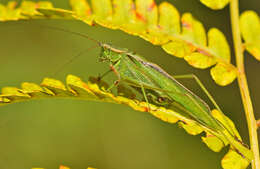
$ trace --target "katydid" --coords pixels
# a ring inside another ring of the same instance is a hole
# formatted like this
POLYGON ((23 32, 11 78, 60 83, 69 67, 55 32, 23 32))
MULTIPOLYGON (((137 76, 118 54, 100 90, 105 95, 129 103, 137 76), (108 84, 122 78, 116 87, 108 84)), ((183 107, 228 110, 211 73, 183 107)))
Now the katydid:
MULTIPOLYGON (((178 108, 186 113, 190 117, 198 123, 214 133, 223 137, 229 141, 232 146, 237 152, 248 160, 252 160, 252 152, 237 139, 233 131, 226 129, 224 125, 212 116, 209 106, 200 98, 185 87, 160 67, 153 63, 147 61, 142 57, 126 49, 111 46, 111 45, 99 42, 83 34, 58 28, 47 27, 68 32, 85 37, 97 43, 101 48, 101 53, 99 57, 100 61, 109 63, 111 71, 114 72, 118 79, 110 88, 117 85, 118 83, 123 82, 134 88, 138 89, 143 94, 145 101, 160 104, 167 104, 178 108)), ((185 76, 179 76, 179 78, 194 78, 218 110, 222 112, 219 107, 198 78, 193 75, 187 75, 185 76)))
MULTIPOLYGON (((251 160, 252 156, 252 152, 246 147, 236 138, 234 133, 225 128, 219 121, 212 116, 209 106, 201 99, 185 87, 161 68, 157 65, 147 61, 145 59, 138 55, 125 49, 115 48, 110 45, 100 43, 101 48, 100 61, 104 61, 108 62, 110 66, 112 71, 117 75, 118 79, 117 84, 120 80, 128 84, 128 85, 140 88, 143 94, 146 101, 148 102, 147 94, 146 94, 145 90, 152 91, 157 95, 156 97, 162 98, 162 102, 165 97, 173 103, 174 105, 183 110, 191 117, 200 124, 220 135, 224 136, 230 143, 235 149, 238 153, 249 160, 251 160)), ((213 103, 220 112, 222 112, 210 94, 206 90, 200 81, 193 75, 187 75, 181 77, 193 77, 197 81, 213 103)))

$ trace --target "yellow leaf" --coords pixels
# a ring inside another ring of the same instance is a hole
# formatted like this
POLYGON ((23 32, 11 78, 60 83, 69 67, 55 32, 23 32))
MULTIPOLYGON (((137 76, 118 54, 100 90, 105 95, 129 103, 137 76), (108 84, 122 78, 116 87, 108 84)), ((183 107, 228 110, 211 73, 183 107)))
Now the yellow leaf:
POLYGON ((38 3, 37 1, 36 8, 53 8, 53 6, 51 2, 45 1, 39 1, 38 3))
POLYGON ((184 58, 184 57, 189 55, 196 49, 193 46, 186 43, 182 41, 178 40, 173 40, 173 41, 166 44, 161 47, 168 53, 175 56, 180 58, 184 58))
POLYGON ((36 7, 36 3, 31 1, 23 1, 20 8, 21 8, 22 12, 27 15, 35 15, 37 12, 36 7))
MULTIPOLYGON (((73 19, 80 20, 92 26, 94 22, 111 29, 119 29, 133 35, 138 36, 156 45, 161 45, 166 52, 177 57, 184 58, 188 63, 194 67, 203 69, 211 66, 217 63, 222 63, 230 67, 234 67, 230 62, 230 53, 229 46, 224 35, 217 28, 212 28, 208 33, 208 45, 207 40, 206 32, 202 23, 197 20, 189 13, 183 14, 180 20, 180 15, 177 9, 169 3, 163 1, 158 7, 154 0, 92 0, 91 5, 85 0, 69 0, 73 11, 56 8, 46 2, 39 2, 34 5, 34 3, 25 1, 24 3, 27 8, 23 7, 17 8, 12 7, 10 11, 8 7, 0 5, 0 20, 5 21, 9 20, 46 18, 51 19, 73 19), (182 23, 182 32, 180 28, 181 25, 182 23), (23 11, 21 16, 21 10, 23 11)), ((219 77, 214 77, 219 85, 227 85, 232 82, 229 75, 226 73, 219 77)), ((219 0, 213 1, 204 2, 213 6, 220 6, 228 2, 219 0)), ((251 44, 247 46, 249 47, 253 53, 258 53, 257 48, 251 44)))
POLYGON ((23 1, 20 8, 23 15, 32 16, 39 14, 41 14, 35 9, 40 8, 53 8, 52 4, 50 2, 44 1, 46 2, 41 2, 41 1, 37 3, 30 1, 23 1))
POLYGON ((95 99, 99 98, 90 90, 90 88, 85 83, 81 81, 81 79, 77 77, 72 75, 68 75, 66 80, 68 87, 70 90, 71 91, 76 95, 82 97, 89 97, 95 99))
POLYGON ((43 90, 39 85, 32 83, 24 82, 24 84, 23 82, 21 86, 24 92, 25 91, 27 93, 31 93, 36 92, 40 91, 38 92, 43 92, 43 90))
MULTIPOLYGON (((215 28, 211 28, 208 33, 208 49, 203 48, 201 49, 197 49, 199 53, 193 53, 184 57, 187 62, 191 65, 197 68, 203 68, 201 69, 207 68, 217 63, 224 64, 228 66, 226 67, 233 67, 230 63, 231 58, 230 53, 230 49, 226 39, 222 32, 215 28)), ((233 75, 231 79, 229 79, 230 74, 220 74, 215 73, 213 79, 220 85, 226 85, 232 82, 233 80, 233 75)), ((214 67, 213 70, 215 69, 214 67)))
POLYGON ((202 131, 203 133, 203 129, 201 127, 194 123, 187 123, 179 122, 179 125, 184 129, 185 129, 186 132, 192 135, 197 135, 201 133, 202 131))
POLYGON ((245 44, 246 50, 258 60, 260 61, 260 21, 259 17, 257 13, 253 11, 244 11, 240 18, 240 26, 242 35, 244 40, 245 40, 245 44))
POLYGON ((0 106, 2 102, 2 104, 5 104, 12 102, 11 101, 11 100, 5 97, 0 97, 0 106))
POLYGON ((209 67, 215 64, 216 62, 215 58, 213 58, 210 56, 209 56, 196 52, 193 53, 189 55, 186 55, 184 58, 189 64, 197 68, 199 68, 204 69, 209 67))
POLYGON ((104 26, 111 28, 115 28, 114 27, 112 23, 113 12, 112 8, 112 4, 111 0, 91 0, 92 8, 94 16, 95 22, 96 22, 101 25, 104 26))
MULTIPOLYGON (((103 102, 107 102, 119 104, 123 104, 128 106, 135 110, 142 112, 148 112, 154 116, 166 122, 170 123, 174 123, 179 122, 180 126, 184 128, 186 132, 192 135, 197 135, 204 131, 207 136, 202 138, 203 142, 207 144, 210 149, 217 152, 224 146, 228 145, 229 141, 222 135, 211 129, 204 126, 193 120, 193 119, 177 109, 173 110, 167 109, 163 107, 159 107, 136 99, 131 97, 127 98, 132 95, 124 94, 125 90, 121 90, 122 96, 117 96, 112 93, 105 90, 106 86, 107 86, 105 82, 97 82, 94 77, 89 81, 85 83, 79 78, 73 75, 68 75, 66 81, 66 86, 60 81, 55 79, 47 78, 44 79, 40 86, 36 84, 26 82, 22 84, 22 89, 11 87, 6 87, 2 89, 2 93, 0 96, 0 106, 1 106, 17 102, 26 101, 34 99, 51 98, 66 98, 86 100, 93 100, 103 102)), ((226 127, 230 131, 233 133, 240 139, 240 136, 231 120, 226 117, 221 115, 217 110, 213 110, 212 115, 226 127)), ((246 153, 248 149, 244 149, 246 153)), ((238 142, 239 145, 243 143, 238 142)))
POLYGON ((231 148, 229 151, 224 157, 221 162, 223 169, 246 169, 249 164, 249 162, 244 158, 233 150, 231 148))
POLYGON ((193 16, 189 13, 184 13, 181 19, 182 27, 182 35, 184 38, 186 40, 192 43, 192 42, 198 45, 205 46, 206 46, 206 33, 204 28, 202 24, 193 18, 193 16))
POLYGON ((113 26, 116 27, 130 34, 135 35, 143 35, 143 34, 145 31, 145 24, 142 20, 138 19, 138 15, 136 13, 136 7, 134 2, 132 1, 134 0, 115 0, 117 1, 113 1, 114 10, 113 23, 117 26, 113 26))
POLYGON ((202 141, 212 150, 215 152, 220 152, 221 150, 225 145, 222 140, 215 136, 211 134, 207 133, 206 137, 202 137, 202 141))
POLYGON ((208 33, 208 45, 210 50, 218 56, 219 57, 215 57, 221 62, 228 63, 230 63, 231 58, 230 49, 230 48, 226 39, 223 33, 217 29, 215 28, 211 28, 208 33))
POLYGON ((20 13, 20 9, 18 9, 16 8, 17 2, 13 1, 11 1, 5 6, 4 6, 0 4, 0 21, 16 20, 20 20, 18 19, 23 18, 20 13))
POLYGON ((16 8, 18 3, 15 1, 9 1, 6 7, 8 7, 6 8, 12 10, 16 8))
POLYGON ((157 6, 154 1, 155 0, 137 0, 135 1, 136 7, 136 12, 137 18, 141 20, 146 23, 146 25, 148 29, 148 31, 150 27, 154 27, 157 26, 158 20, 158 11, 157 6))
POLYGON ((127 26, 126 25, 132 22, 134 22, 135 18, 135 10, 133 8, 134 4, 132 0, 114 0, 113 3, 114 10, 114 14, 113 19, 115 24, 122 28, 127 28, 127 26))
POLYGON ((81 20, 90 25, 94 24, 93 23, 93 20, 92 13, 91 9, 87 1, 83 0, 71 0, 69 1, 73 11, 76 13, 75 17, 81 20))
POLYGON ((68 97, 76 95, 74 94, 76 93, 72 93, 67 90, 65 86, 61 81, 49 78, 45 78, 41 84, 41 86, 45 87, 47 89, 56 96, 59 97, 68 97))
POLYGON ((159 21, 159 29, 163 32, 164 32, 169 35, 176 35, 180 34, 180 15, 178 11, 174 6, 167 2, 164 2, 160 4, 159 9, 160 16, 159 21))
POLYGON ((200 0, 201 2, 202 3, 208 7, 215 10, 221 9, 225 7, 229 2, 231 0, 200 0))
POLYGON ((216 66, 211 69, 211 75, 216 83, 222 86, 224 86, 233 82, 237 76, 237 69, 234 67, 230 65, 227 65, 223 63, 218 63, 216 66))
POLYGON ((25 93, 19 89, 15 87, 4 87, 6 88, 2 88, 2 94, 6 96, 1 99, 2 101, 3 99, 3 103, 8 103, 12 102, 23 101, 31 98, 31 96, 25 93))

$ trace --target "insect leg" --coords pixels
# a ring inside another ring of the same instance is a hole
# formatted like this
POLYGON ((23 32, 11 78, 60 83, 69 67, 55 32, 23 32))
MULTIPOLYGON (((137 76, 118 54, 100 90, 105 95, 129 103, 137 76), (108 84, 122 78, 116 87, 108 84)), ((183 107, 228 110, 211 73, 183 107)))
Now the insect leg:
POLYGON ((98 76, 98 79, 99 81, 104 77, 111 72, 113 71, 110 69, 104 73, 103 74, 98 76))
POLYGON ((118 78, 107 90, 109 91, 110 90, 114 87, 118 85, 120 81, 121 77, 120 79, 120 75, 119 72, 115 69, 113 65, 110 65, 110 70, 113 71, 118 78))
POLYGON ((174 78, 179 79, 191 79, 195 80, 200 87, 210 100, 217 109, 221 112, 222 112, 222 111, 219 106, 218 106, 216 102, 212 96, 208 91, 206 88, 196 75, 192 74, 188 74, 186 75, 181 75, 173 76, 174 78))
POLYGON ((192 74, 188 74, 184 75, 181 75, 173 76, 174 78, 179 79, 194 79, 201 88, 203 91, 208 97, 213 104, 217 109, 223 116, 224 120, 225 120, 227 125, 229 126, 229 130, 231 130, 231 131, 234 135, 235 137, 235 132, 231 126, 229 124, 228 119, 227 121, 226 117, 223 112, 217 104, 213 97, 212 96, 208 91, 206 88, 199 79, 196 75, 192 74))
POLYGON ((144 96, 144 98, 148 106, 148 110, 147 111, 151 110, 147 96, 143 85, 144 84, 140 84, 141 89, 144 96))

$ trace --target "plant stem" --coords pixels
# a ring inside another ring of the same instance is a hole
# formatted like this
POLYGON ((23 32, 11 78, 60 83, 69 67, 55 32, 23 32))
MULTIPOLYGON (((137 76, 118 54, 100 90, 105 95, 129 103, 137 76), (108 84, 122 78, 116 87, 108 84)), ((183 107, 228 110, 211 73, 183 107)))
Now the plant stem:
POLYGON ((244 68, 244 62, 243 49, 240 30, 239 25, 239 4, 238 0, 231 0, 230 3, 230 10, 232 29, 235 53, 236 57, 236 61, 238 72, 238 82, 242 99, 243 104, 246 116, 248 127, 250 142, 251 149, 253 152, 254 158, 252 161, 251 166, 252 164, 252 169, 260 169, 259 150, 258 142, 257 129, 256 120, 255 120, 253 108, 251 100, 248 86, 244 68))

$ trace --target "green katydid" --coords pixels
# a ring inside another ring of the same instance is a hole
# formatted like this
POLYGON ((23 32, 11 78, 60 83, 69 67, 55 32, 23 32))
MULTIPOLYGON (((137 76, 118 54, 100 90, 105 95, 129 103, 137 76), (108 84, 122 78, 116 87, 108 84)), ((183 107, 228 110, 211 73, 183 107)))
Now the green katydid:
MULTIPOLYGON (((147 61, 142 57, 126 49, 123 49, 109 45, 110 44, 101 43, 91 38, 84 34, 66 30, 61 28, 47 27, 71 33, 82 36, 97 43, 101 48, 101 53, 99 57, 100 61, 109 63, 111 71, 115 73, 118 79, 110 88, 117 85, 119 82, 123 82, 134 88, 135 88, 142 92, 144 98, 147 103, 151 102, 159 104, 167 104, 180 110, 181 110, 198 123, 213 132, 214 135, 224 137, 240 155, 249 160, 252 160, 252 153, 241 141, 237 139, 233 131, 226 129, 223 124, 212 116, 209 106, 201 99, 185 87, 161 68, 157 65, 147 61)), ((218 110, 222 112, 212 97, 196 76, 192 75, 185 75, 183 76, 178 76, 175 78, 194 78, 218 110)))

